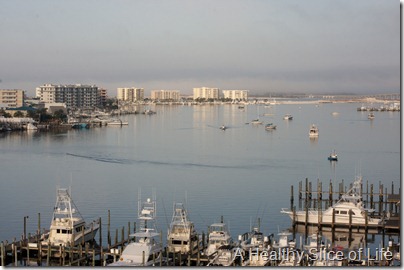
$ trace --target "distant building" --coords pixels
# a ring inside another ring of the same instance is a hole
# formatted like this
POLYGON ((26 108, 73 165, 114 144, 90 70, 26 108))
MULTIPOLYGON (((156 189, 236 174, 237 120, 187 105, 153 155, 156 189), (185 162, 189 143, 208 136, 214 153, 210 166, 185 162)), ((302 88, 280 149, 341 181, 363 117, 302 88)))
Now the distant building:
POLYGON ((176 90, 152 90, 151 93, 151 99, 153 100, 168 101, 168 100, 172 101, 176 101, 180 100, 180 91, 176 90))
POLYGON ((45 84, 41 86, 36 88, 36 97, 41 99, 40 100, 45 103, 65 103, 67 108, 76 108, 91 109, 95 107, 100 107, 101 103, 100 92, 97 86, 93 85, 83 85, 79 84, 71 85, 63 85, 45 84))
POLYGON ((131 87, 133 88, 117 88, 117 99, 121 101, 127 101, 131 102, 140 101, 144 100, 144 89, 142 88, 137 88, 131 87))
POLYGON ((223 96, 225 99, 238 100, 247 100, 248 98, 248 90, 223 90, 223 96))
POLYGON ((100 96, 100 102, 104 107, 106 103, 106 101, 108 98, 107 90, 103 88, 99 88, 100 96))
POLYGON ((52 114, 53 114, 58 111, 62 110, 63 112, 63 113, 67 114, 67 110, 66 105, 65 103, 45 103, 43 107, 47 109, 47 113, 52 114))
POLYGON ((7 108, 13 108, 22 107, 24 104, 24 92, 23 90, 13 89, 3 89, 5 90, 0 90, 0 103, 4 104, 7 108))
POLYGON ((214 88, 203 87, 199 88, 193 88, 193 98, 194 100, 199 99, 212 99, 216 100, 219 99, 219 88, 214 88))

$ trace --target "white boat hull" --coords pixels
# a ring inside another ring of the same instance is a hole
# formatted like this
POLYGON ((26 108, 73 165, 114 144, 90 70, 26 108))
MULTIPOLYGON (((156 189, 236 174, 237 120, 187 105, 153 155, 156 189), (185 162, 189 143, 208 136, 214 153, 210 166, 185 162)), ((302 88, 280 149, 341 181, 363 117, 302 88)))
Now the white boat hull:
MULTIPOLYGON (((332 225, 332 215, 323 213, 319 215, 317 211, 308 211, 311 212, 307 216, 307 224, 316 224, 320 223, 326 225, 332 225)), ((335 215, 334 224, 337 225, 349 225, 349 216, 341 216, 335 215)), ((306 211, 296 211, 295 218, 296 223, 306 223, 306 211)), ((361 217, 351 216, 351 225, 358 225, 365 226, 366 222, 365 217, 361 217)), ((371 226, 380 224, 380 219, 369 218, 367 224, 371 226)), ((293 221, 293 211, 284 211, 282 212, 288 214, 293 221)))

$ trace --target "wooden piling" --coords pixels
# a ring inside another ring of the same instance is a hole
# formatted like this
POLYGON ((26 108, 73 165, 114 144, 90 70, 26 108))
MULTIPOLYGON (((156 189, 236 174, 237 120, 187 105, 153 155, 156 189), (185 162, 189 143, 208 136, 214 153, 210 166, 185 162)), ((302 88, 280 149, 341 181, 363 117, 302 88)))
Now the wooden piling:
POLYGON ((373 184, 371 184, 370 187, 370 208, 373 209, 374 209, 373 200, 373 184))
POLYGON ((299 193, 298 197, 299 195, 299 200, 303 199, 302 198, 302 181, 299 181, 299 193))
POLYGON ((108 210, 108 215, 107 230, 107 236, 108 246, 108 250, 110 249, 111 243, 110 227, 110 210, 108 210))
POLYGON ((311 202, 312 198, 312 182, 309 182, 309 199, 311 202))
POLYGON ((293 185, 291 185, 291 189, 290 200, 290 208, 292 211, 293 207, 294 201, 294 196, 293 185))
POLYGON ((308 198, 308 178, 306 178, 305 181, 305 199, 307 202, 308 198))
POLYGON ((333 189, 332 182, 330 179, 329 190, 329 206, 332 206, 333 204, 333 189))
POLYGON ((5 246, 3 241, 1 241, 0 246, 0 251, 1 261, 1 265, 4 269, 5 265, 5 246))

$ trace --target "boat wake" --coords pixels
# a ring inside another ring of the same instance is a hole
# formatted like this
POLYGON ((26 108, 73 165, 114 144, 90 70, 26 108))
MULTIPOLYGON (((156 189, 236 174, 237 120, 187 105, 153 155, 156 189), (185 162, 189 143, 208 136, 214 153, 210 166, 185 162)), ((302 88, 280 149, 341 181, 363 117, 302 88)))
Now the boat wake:
POLYGON ((215 164, 215 165, 210 164, 190 163, 183 163, 167 162, 147 160, 140 160, 122 159, 110 158, 106 157, 92 156, 88 156, 69 153, 66 153, 66 155, 81 158, 97 161, 102 162, 120 164, 130 164, 128 165, 137 164, 142 164, 140 163, 149 164, 167 166, 176 166, 195 167, 199 167, 227 169, 231 168, 232 169, 245 169, 248 167, 246 166, 239 166, 219 165, 215 164))

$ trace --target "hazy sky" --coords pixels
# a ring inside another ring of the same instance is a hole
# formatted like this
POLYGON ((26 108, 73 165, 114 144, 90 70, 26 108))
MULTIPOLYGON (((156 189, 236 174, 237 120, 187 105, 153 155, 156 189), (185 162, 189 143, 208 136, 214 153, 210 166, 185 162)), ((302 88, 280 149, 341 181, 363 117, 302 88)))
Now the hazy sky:
POLYGON ((42 1, 0 0, 0 89, 22 89, 32 96, 36 87, 45 83, 64 84, 93 84, 108 89, 110 96, 115 96, 117 87, 144 87, 146 96, 150 94, 150 90, 169 89, 191 94, 193 87, 217 87, 221 89, 246 89, 254 93, 288 92, 323 93, 335 92, 366 93, 400 92, 400 2, 396 0, 178 0, 93 0, 56 0, 42 1))

